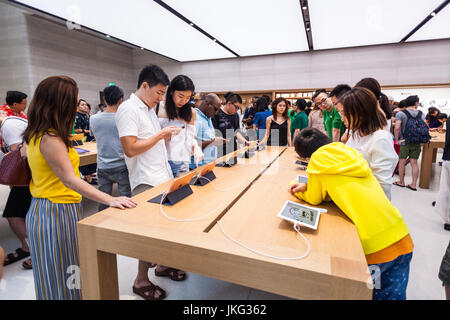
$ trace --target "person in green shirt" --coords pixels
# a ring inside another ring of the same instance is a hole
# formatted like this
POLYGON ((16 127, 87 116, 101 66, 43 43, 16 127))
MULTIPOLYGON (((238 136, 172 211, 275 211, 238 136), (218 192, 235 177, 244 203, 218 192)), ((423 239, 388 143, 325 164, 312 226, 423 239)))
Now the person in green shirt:
POLYGON ((333 142, 340 142, 341 137, 345 131, 345 126, 338 111, 335 109, 333 104, 328 94, 325 89, 319 89, 313 94, 312 100, 322 111, 325 130, 327 131, 328 135, 333 142))
POLYGON ((305 112, 306 107, 307 109, 307 104, 305 100, 303 99, 298 99, 294 105, 294 114, 293 119, 291 122, 291 138, 294 139, 294 138, 298 132, 299 132, 303 129, 308 127, 308 117, 305 112))

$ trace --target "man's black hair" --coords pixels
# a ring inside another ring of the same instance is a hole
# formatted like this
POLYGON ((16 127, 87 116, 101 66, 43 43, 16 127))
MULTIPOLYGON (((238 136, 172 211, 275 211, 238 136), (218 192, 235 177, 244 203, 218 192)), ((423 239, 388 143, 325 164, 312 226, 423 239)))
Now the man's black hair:
POLYGON ((331 143, 330 137, 319 130, 315 128, 305 128, 299 132, 296 136, 294 140, 294 145, 296 153, 302 158, 310 158, 313 153, 319 148, 327 144, 331 143))
POLYGON ((345 93, 351 90, 351 88, 349 85, 345 84, 340 84, 336 86, 335 86, 329 95, 330 97, 334 96, 338 99, 342 97, 345 93))
POLYGON ((410 95, 412 96, 408 96, 405 100, 405 103, 406 107, 413 106, 418 102, 419 102, 419 97, 416 95, 410 95))
POLYGON ((405 99, 402 100, 398 103, 397 108, 401 108, 405 107, 405 99))
POLYGON ((301 111, 303 111, 307 108, 307 104, 305 100, 303 99, 298 99, 295 104, 301 111))
POLYGON ((161 84, 165 86, 168 86, 170 82, 168 77, 167 75, 159 66, 155 65, 149 65, 145 67, 142 70, 139 75, 137 88, 138 90, 141 86, 143 82, 147 82, 149 86, 150 87, 157 86, 155 85, 161 84))
POLYGON ((319 89, 315 91, 311 99, 311 101, 314 101, 317 96, 321 93, 327 93, 326 89, 319 89))
POLYGON ((27 96, 25 93, 18 91, 8 91, 5 99, 7 104, 11 106, 12 105, 15 103, 19 103, 23 101, 22 100, 27 98, 27 96))
POLYGON ((239 94, 235 94, 231 93, 233 94, 227 95, 226 99, 226 103, 231 102, 233 104, 238 102, 238 103, 242 104, 242 99, 240 95, 239 94))
POLYGON ((115 106, 119 101, 120 99, 124 97, 124 93, 122 89, 118 86, 112 85, 112 86, 105 87, 103 91, 104 95, 105 102, 106 100, 107 105, 111 106, 115 106))

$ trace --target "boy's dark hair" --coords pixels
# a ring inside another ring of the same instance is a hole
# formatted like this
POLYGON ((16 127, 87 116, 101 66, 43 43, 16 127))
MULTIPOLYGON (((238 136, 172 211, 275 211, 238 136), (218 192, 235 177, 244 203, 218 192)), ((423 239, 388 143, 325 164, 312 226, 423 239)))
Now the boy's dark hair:
POLYGON ((8 91, 5 99, 7 104, 11 106, 12 105, 15 103, 20 103, 22 100, 27 98, 27 96, 25 93, 18 91, 8 91))
POLYGON ((405 99, 402 100, 398 103, 397 108, 401 108, 405 107, 405 99))
POLYGON ((311 107, 312 105, 312 101, 308 101, 307 103, 307 107, 311 107))
POLYGON ((110 106, 114 106, 118 103, 120 99, 124 97, 124 93, 122 89, 117 86, 113 85, 107 87, 103 90, 105 102, 110 106))
POLYGON ((409 96, 405 99, 405 103, 406 107, 413 106, 415 105, 415 103, 419 102, 419 97, 416 95, 411 95, 413 96, 409 96))
POLYGON ((313 153, 319 148, 327 144, 331 143, 330 137, 319 130, 315 128, 305 128, 299 132, 296 136, 294 140, 294 145, 296 153, 302 158, 310 158, 313 153))
POLYGON ((307 108, 307 104, 305 100, 303 99, 298 99, 295 104, 301 111, 303 111, 307 108))
POLYGON ((157 86, 155 85, 161 84, 165 86, 168 86, 170 82, 168 77, 167 75, 159 66, 155 65, 149 65, 145 67, 144 67, 140 73, 139 75, 137 88, 138 90, 141 86, 143 82, 147 82, 150 87, 157 86))
POLYGON ((329 95, 330 97, 334 96, 338 99, 342 97, 345 93, 351 90, 351 88, 349 85, 345 84, 340 84, 336 86, 335 86, 329 95))
POLYGON ((311 99, 311 101, 314 101, 317 96, 321 93, 327 93, 326 89, 319 89, 315 91, 311 99))
POLYGON ((226 103, 231 102, 233 104, 238 102, 238 103, 242 104, 242 99, 240 95, 238 94, 233 94, 233 93, 231 94, 226 96, 226 103))

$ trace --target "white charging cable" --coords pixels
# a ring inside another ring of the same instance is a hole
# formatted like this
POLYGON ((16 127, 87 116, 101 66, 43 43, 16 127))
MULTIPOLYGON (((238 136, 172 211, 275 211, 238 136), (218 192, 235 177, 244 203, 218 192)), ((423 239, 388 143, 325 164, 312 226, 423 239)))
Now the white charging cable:
POLYGON ((296 222, 294 225, 294 229, 305 241, 307 245, 307 249, 306 253, 301 256, 297 257, 279 257, 270 255, 257 250, 253 249, 238 241, 232 238, 226 233, 221 225, 220 221, 217 221, 217 225, 218 224, 220 229, 225 236, 230 240, 235 243, 254 253, 267 257, 275 259, 284 260, 299 260, 304 258, 308 256, 310 252, 310 243, 302 233, 300 233, 300 228, 296 222))

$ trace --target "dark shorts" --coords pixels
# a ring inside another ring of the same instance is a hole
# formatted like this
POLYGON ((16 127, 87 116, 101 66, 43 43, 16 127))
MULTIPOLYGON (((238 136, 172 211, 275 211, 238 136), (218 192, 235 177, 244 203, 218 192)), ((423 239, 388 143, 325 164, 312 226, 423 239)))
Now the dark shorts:
POLYGON ((421 144, 419 143, 408 143, 410 144, 402 145, 400 147, 399 158, 402 159, 418 159, 420 155, 421 151, 421 144))
POLYGON ((438 277, 442 281, 444 286, 450 286, 450 241, 449 244, 447 248, 441 264, 438 277))
POLYGON ((31 203, 31 196, 28 185, 27 187, 12 187, 8 197, 6 205, 3 214, 3 218, 25 218, 31 203))
POLYGON ((398 257, 394 260, 389 262, 369 265, 369 268, 374 271, 372 278, 374 284, 373 295, 373 300, 406 300, 406 291, 409 278, 410 264, 412 257, 412 252, 398 257))

